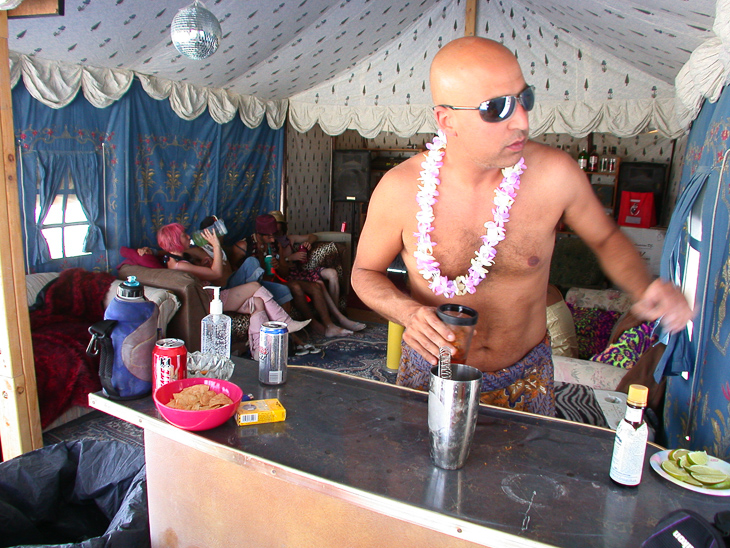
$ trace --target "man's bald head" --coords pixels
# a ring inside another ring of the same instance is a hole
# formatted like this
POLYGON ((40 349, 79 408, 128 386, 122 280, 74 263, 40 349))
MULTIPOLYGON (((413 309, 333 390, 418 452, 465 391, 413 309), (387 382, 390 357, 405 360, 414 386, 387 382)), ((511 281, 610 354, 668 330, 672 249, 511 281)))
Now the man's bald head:
MULTIPOLYGON (((515 70, 521 79, 521 71, 517 60, 511 51, 499 43, 488 39, 476 37, 464 37, 449 42, 436 54, 431 65, 430 82, 432 98, 435 105, 443 104, 462 105, 467 101, 468 91, 478 89, 481 83, 502 80, 505 75, 515 77, 515 70)), ((481 97, 478 102, 489 98, 481 97)))

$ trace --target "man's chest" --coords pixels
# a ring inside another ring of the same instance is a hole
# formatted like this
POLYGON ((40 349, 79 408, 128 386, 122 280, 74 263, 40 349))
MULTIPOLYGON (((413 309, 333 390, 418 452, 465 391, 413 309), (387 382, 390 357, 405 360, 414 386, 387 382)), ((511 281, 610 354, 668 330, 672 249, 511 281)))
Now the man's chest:
MULTIPOLYGON (((528 273, 547 267, 553 250, 556 224, 560 217, 549 214, 548 209, 542 211, 526 200, 523 204, 516 203, 509 212, 509 217, 502 225, 504 238, 497 241, 485 238, 487 231, 486 223, 494 220, 491 203, 486 206, 451 206, 445 203, 443 208, 434 207, 434 219, 428 233, 433 244, 432 251, 435 261, 439 263, 441 274, 453 278, 465 274, 472 264, 472 260, 479 261, 484 257, 493 256, 494 265, 487 267, 493 274, 513 274, 528 273)), ((424 227, 416 222, 415 216, 419 209, 413 209, 413 220, 407 222, 403 234, 403 240, 407 263, 417 249, 417 233, 423 233, 424 227)))

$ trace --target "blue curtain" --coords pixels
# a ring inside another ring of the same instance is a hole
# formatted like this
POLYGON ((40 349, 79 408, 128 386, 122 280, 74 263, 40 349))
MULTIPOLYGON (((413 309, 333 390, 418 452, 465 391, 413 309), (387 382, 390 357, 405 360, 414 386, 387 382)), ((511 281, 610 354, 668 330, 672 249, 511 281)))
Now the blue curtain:
POLYGON ((19 183, 27 269, 31 272, 56 271, 72 267, 100 270, 113 269, 121 260, 118 251, 120 247, 156 246, 156 231, 164 224, 177 221, 194 230, 203 218, 212 214, 224 219, 229 229, 228 240, 233 241, 252 232, 255 216, 279 208, 283 163, 284 129, 273 130, 265 124, 252 130, 236 119, 224 125, 217 124, 205 113, 193 121, 182 120, 171 109, 168 101, 155 101, 144 92, 136 80, 125 97, 104 109, 94 108, 81 94, 66 108, 54 110, 34 100, 21 83, 13 91, 14 125, 19 148, 19 183), (36 197, 40 191, 40 208, 48 208, 64 176, 71 176, 83 209, 92 225, 85 241, 86 256, 50 261, 45 240, 39 236, 35 215, 36 197))
POLYGON ((250 233, 257 215, 279 208, 279 194, 281 190, 283 130, 271 130, 265 123, 255 129, 247 128, 238 118, 224 125, 215 123, 206 113, 193 121, 184 121, 173 112, 168 101, 153 101, 138 85, 128 93, 132 106, 131 132, 135 141, 131 147, 134 184, 130 196, 130 210, 133 220, 130 237, 135 244, 156 247, 156 230, 165 224, 178 222, 194 231, 204 218, 212 214, 224 219, 229 232, 226 237, 231 243, 250 233))
POLYGON ((730 292, 730 187, 730 166, 725 154, 730 146, 730 92, 727 87, 715 105, 706 101, 690 132, 680 187, 679 199, 668 228, 662 259, 662 275, 679 283, 691 281, 697 276, 695 307, 697 313, 691 328, 671 337, 656 376, 667 375, 667 387, 664 411, 664 439, 658 440, 667 447, 684 447, 706 451, 721 458, 730 458, 730 362, 728 354, 730 339, 730 316, 728 312, 728 296, 730 292), (698 273, 686 266, 690 253, 699 254, 698 273))

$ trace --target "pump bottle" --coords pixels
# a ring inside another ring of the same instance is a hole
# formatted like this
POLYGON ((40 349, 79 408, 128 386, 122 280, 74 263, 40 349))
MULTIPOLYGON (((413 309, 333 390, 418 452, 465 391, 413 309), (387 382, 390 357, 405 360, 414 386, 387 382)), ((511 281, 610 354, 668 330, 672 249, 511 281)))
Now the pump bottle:
POLYGON ((201 353, 206 354, 211 354, 230 359, 231 330, 231 318, 223 313, 223 305, 220 299, 220 287, 206 286, 205 289, 212 289, 214 292, 214 297, 210 306, 210 314, 201 320, 201 353))
POLYGON ((616 431, 615 440, 610 470, 610 478, 620 484, 628 486, 635 486, 640 483, 644 464, 644 459, 648 437, 648 427, 643 418, 644 410, 647 404, 648 394, 648 387, 632 383, 629 387, 627 402, 627 407, 625 417, 619 424, 616 431))

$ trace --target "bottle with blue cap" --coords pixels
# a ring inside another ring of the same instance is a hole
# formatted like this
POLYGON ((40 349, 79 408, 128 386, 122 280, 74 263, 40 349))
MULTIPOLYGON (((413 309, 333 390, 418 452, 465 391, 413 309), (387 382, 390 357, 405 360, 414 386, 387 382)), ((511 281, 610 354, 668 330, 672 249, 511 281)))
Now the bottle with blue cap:
POLYGON ((203 318, 201 325, 201 354, 210 354, 225 358, 230 358, 231 332, 231 318, 223 313, 223 304, 220 298, 220 287, 206 286, 205 289, 210 289, 214 291, 214 296, 210 306, 210 314, 203 318))
POLYGON ((158 322, 159 310, 156 303, 148 300, 144 294, 144 288, 135 276, 130 276, 118 286, 116 295, 105 311, 104 318, 111 329, 110 337, 113 347, 113 360, 102 360, 100 366, 100 377, 105 393, 115 399, 130 399, 150 394, 152 385, 152 352, 158 338, 158 322))

